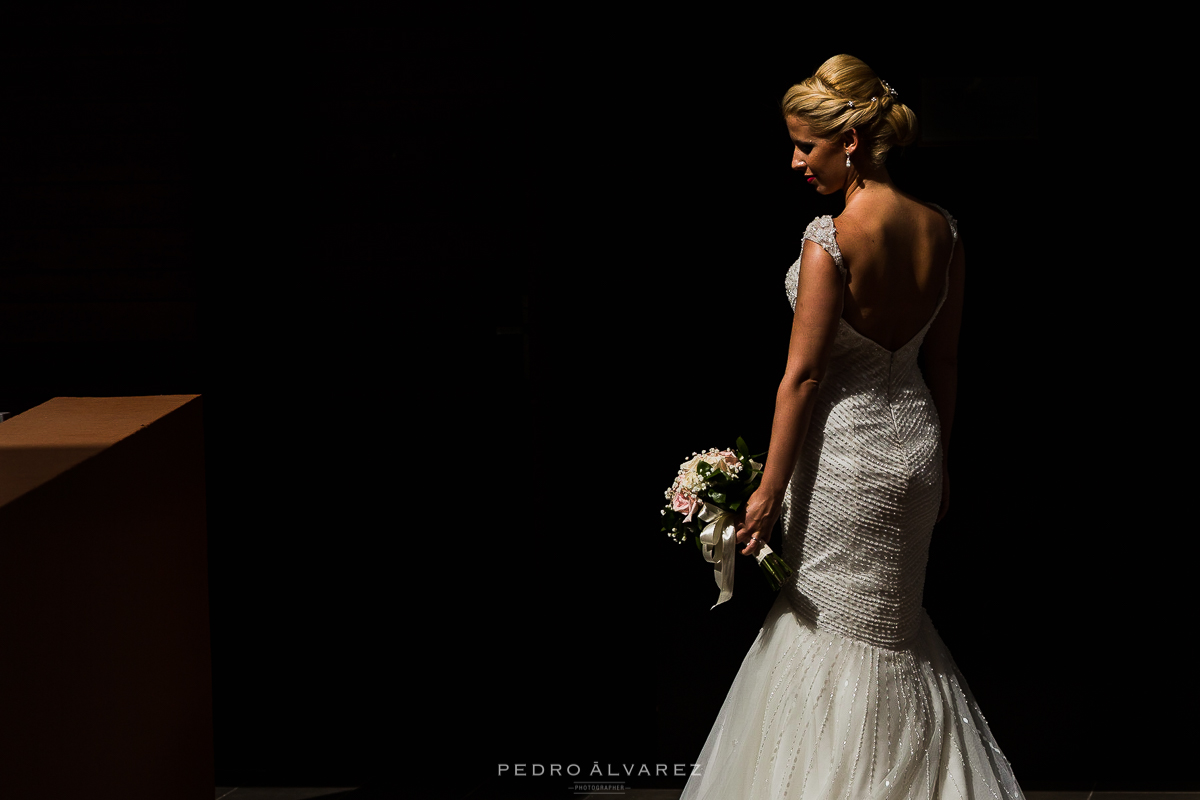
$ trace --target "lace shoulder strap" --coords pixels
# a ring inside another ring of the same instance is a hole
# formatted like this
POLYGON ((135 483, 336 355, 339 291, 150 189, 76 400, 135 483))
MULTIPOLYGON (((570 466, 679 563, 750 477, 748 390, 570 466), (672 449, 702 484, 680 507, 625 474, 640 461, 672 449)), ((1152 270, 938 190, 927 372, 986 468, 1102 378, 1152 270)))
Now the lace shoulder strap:
POLYGON ((942 305, 945 301, 949 291, 950 273, 950 266, 952 262, 958 239, 957 220, 943 208, 935 204, 930 203, 929 206, 938 211, 944 216, 950 229, 952 238, 951 257, 947 262, 945 278, 943 282, 943 286, 937 308, 936 307, 934 314, 935 319, 940 310, 942 305))
POLYGON ((929 206, 934 209, 940 212, 946 219, 951 231, 953 241, 956 245, 958 237, 957 222, 955 218, 950 215, 950 213, 943 208, 935 204, 930 203, 929 206))
POLYGON ((828 252, 833 259, 840 273, 844 276, 846 271, 840 249, 836 240, 836 230, 831 216, 825 215, 815 219, 807 226, 803 239, 815 242, 828 252))
POLYGON ((794 310, 798 291, 799 269, 803 256, 805 240, 810 240, 818 244, 829 253, 843 278, 846 274, 843 258, 836 240, 836 232, 832 217, 826 215, 815 219, 808 225, 802 238, 800 255, 789 269, 785 277, 785 288, 788 300, 794 310))

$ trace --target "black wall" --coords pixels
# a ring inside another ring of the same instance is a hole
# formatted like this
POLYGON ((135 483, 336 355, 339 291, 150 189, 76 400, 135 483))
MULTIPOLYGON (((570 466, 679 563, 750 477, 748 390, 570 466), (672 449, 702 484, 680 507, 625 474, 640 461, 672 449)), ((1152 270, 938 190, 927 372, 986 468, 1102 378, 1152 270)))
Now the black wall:
MULTIPOLYGON (((0 271, 1 410, 17 412, 58 394, 204 393, 206 413, 218 784, 438 784, 449 797, 494 780, 498 764, 684 763, 699 750, 728 684, 771 601, 749 568, 740 571, 735 602, 714 611, 706 565, 656 532, 661 495, 683 455, 741 437, 764 448, 790 323, 781 282, 809 219, 838 209, 793 179, 777 98, 830 54, 847 50, 872 64, 919 113, 927 138, 890 160, 900 186, 955 213, 970 257, 952 512, 935 535, 925 603, 1028 788, 1186 788, 1184 739, 1172 732, 1193 706, 1159 707, 1146 690, 1181 683, 1187 663, 1134 642, 1169 643, 1175 625, 1170 561, 1134 544, 1160 530, 1165 508, 1147 502, 1136 433, 1154 420, 1113 391, 1112 364, 1144 364, 1145 324, 1116 304, 1122 289, 1085 269, 1112 256, 1101 234, 1114 218, 1060 132, 1053 76, 1081 58, 1094 78, 1119 70, 1102 54, 1066 51, 1030 34, 992 47, 986 31, 814 37, 804 22, 772 17, 715 22, 463 16, 437 25, 408 12, 113 8, 32 19, 7 31, 0 271), (705 378, 716 366, 727 378, 720 392, 705 378)), ((559 783, 530 779, 497 787, 558 795, 559 783)))

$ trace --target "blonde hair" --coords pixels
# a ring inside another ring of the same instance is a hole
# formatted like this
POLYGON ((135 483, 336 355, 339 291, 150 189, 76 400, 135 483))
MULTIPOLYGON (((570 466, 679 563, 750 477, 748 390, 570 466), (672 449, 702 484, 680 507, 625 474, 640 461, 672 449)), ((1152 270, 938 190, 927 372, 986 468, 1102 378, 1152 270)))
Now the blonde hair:
POLYGON ((890 147, 911 144, 917 137, 917 121, 914 112, 895 97, 892 88, 884 83, 863 61, 845 54, 832 57, 823 63, 811 77, 789 89, 781 102, 784 117, 795 116, 808 125, 815 136, 825 139, 836 138, 853 127, 870 154, 871 160, 875 165, 882 165, 890 147))

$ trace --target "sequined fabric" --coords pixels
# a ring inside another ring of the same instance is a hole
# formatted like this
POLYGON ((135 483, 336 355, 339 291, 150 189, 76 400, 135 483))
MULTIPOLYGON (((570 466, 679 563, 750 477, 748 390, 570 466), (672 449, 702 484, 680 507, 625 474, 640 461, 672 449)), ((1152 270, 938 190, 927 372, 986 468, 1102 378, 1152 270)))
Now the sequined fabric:
MULTIPOLYGON (((792 583, 784 588, 744 661, 697 762, 699 773, 685 788, 683 800, 778 800, 782 798, 944 800, 1024 797, 967 686, 921 605, 927 557, 941 493, 940 425, 932 400, 917 365, 917 354, 932 319, 912 340, 893 352, 863 336, 842 319, 802 453, 786 495, 782 555, 796 569, 792 583)), ((845 274, 833 219, 821 216, 807 227, 805 239, 824 248, 845 274)), ((784 278, 788 300, 795 308, 799 258, 784 278)), ((957 223, 942 209, 955 241, 957 223)))
MULTIPOLYGON (((793 606, 823 628, 883 647, 902 647, 915 637, 922 619, 921 599, 930 540, 940 502, 941 480, 940 425, 934 404, 920 372, 916 357, 933 318, 907 343, 893 353, 857 332, 844 319, 840 321, 826 378, 822 383, 805 447, 785 498, 783 556, 796 569, 795 580, 785 591, 793 606)), ((828 250, 843 275, 845 271, 832 219, 826 216, 811 222, 804 237, 828 250)), ((784 286, 794 310, 800 259, 789 270, 784 286)), ((952 235, 956 235, 955 222, 948 217, 952 235)), ((945 298, 945 283, 938 309, 945 298)))

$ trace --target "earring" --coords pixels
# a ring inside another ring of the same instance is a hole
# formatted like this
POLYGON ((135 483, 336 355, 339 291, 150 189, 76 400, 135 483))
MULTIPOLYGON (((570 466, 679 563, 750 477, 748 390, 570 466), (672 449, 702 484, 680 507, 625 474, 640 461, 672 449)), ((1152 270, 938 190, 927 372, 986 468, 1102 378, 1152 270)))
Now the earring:
POLYGON ((852 166, 851 160, 850 157, 850 153, 847 149, 846 152, 846 167, 848 168, 852 166))

